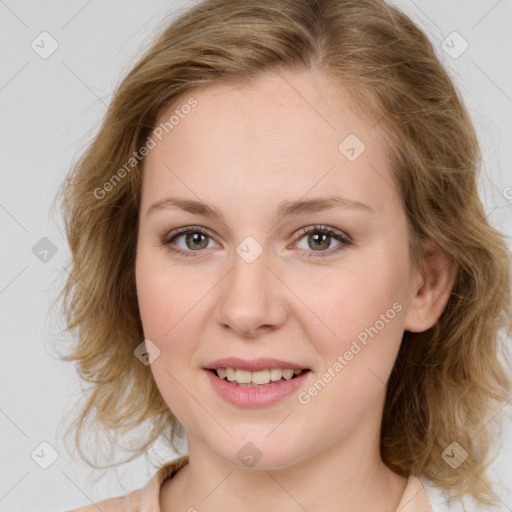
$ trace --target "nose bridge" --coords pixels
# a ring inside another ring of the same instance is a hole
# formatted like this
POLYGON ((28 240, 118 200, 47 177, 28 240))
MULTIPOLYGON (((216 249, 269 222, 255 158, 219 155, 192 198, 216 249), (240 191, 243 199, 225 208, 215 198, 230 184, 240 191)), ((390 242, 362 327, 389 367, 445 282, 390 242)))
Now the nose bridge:
POLYGON ((240 334, 247 335, 254 334, 262 325, 267 328, 276 327, 285 320, 285 308, 282 295, 278 281, 268 267, 272 264, 268 253, 254 240, 249 237, 237 247, 231 258, 232 267, 225 280, 221 289, 221 296, 218 303, 218 323, 229 326, 240 334))

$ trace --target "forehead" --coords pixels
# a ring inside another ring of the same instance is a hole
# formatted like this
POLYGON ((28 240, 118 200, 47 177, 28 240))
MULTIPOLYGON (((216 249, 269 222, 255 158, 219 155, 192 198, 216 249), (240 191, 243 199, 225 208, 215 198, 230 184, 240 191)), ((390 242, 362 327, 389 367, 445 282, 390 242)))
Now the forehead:
POLYGON ((387 148, 377 123, 359 111, 347 92, 322 75, 310 72, 295 73, 282 71, 263 75, 250 83, 222 83, 196 89, 184 95, 163 112, 156 125, 164 124, 178 109, 179 121, 162 138, 146 158, 144 170, 144 195, 156 200, 166 191, 182 195, 196 195, 205 201, 214 191, 219 200, 240 198, 240 206, 252 200, 261 202, 262 197, 275 197, 279 190, 283 193, 281 199, 303 197, 309 190, 321 195, 334 188, 357 194, 368 185, 369 178, 381 187, 388 181, 387 148), (180 113, 180 106, 185 105, 191 97, 197 102, 195 106, 180 113))

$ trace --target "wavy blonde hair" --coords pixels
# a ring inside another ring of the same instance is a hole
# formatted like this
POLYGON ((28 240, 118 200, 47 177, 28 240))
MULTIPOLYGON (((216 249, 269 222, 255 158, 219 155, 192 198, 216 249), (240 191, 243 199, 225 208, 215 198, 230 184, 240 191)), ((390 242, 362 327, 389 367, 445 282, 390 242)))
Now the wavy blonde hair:
POLYGON ((198 88, 227 81, 246 83, 267 71, 287 69, 300 71, 318 69, 350 93, 357 105, 385 129, 389 146, 390 166, 408 218, 411 258, 421 266, 421 242, 430 238, 457 264, 456 278, 448 304, 435 326, 423 333, 404 333, 400 351, 388 384, 381 433, 381 458, 391 468, 404 476, 424 474, 438 486, 456 491, 456 498, 469 493, 484 503, 494 502, 485 471, 489 463, 490 430, 486 422, 499 403, 506 401, 510 383, 499 356, 507 356, 500 343, 500 332, 510 333, 510 270, 508 253, 501 234, 488 224, 476 185, 481 160, 478 141, 468 113, 426 35, 404 13, 380 0, 208 0, 193 6, 170 23, 122 81, 116 91, 97 135, 70 171, 58 193, 72 256, 68 278, 60 294, 68 329, 77 334, 72 353, 61 358, 76 361, 79 375, 92 385, 85 404, 76 419, 75 443, 83 459, 96 468, 80 447, 87 418, 111 436, 111 443, 142 425, 151 426, 133 447, 130 461, 142 454, 162 435, 173 447, 179 424, 159 393, 150 369, 134 357, 134 350, 144 338, 137 302, 134 266, 143 159, 113 183, 112 178, 146 142, 162 112, 198 88), (470 454, 456 471, 441 458, 444 449, 455 440, 470 454))

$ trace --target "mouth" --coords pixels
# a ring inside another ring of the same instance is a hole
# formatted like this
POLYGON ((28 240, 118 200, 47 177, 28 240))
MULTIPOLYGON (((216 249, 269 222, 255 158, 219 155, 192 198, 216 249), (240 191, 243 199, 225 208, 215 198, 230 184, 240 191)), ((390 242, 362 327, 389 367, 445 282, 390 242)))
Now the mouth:
POLYGON ((237 407, 246 408, 263 408, 276 404, 287 397, 291 396, 309 381, 309 373, 313 371, 296 362, 267 358, 262 358, 249 360, 235 357, 228 357, 212 361, 205 369, 209 382, 215 392, 225 401, 237 407))
POLYGON ((214 369, 207 369, 220 379, 233 385, 238 387, 253 388, 269 387, 278 383, 288 381, 295 379, 299 376, 310 371, 309 369, 297 368, 270 368, 252 371, 246 369, 227 367, 222 367, 214 369))

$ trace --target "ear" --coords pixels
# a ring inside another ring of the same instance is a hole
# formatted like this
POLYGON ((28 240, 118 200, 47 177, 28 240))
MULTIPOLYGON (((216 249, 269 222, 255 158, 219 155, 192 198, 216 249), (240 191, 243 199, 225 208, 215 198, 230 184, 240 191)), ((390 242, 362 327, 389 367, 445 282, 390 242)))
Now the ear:
POLYGON ((435 324, 441 315, 448 301, 455 279, 457 271, 457 265, 439 246, 432 241, 428 241, 424 248, 421 269, 416 271, 415 286, 411 293, 413 296, 408 305, 405 317, 404 329, 411 332, 419 332, 426 331, 435 324))

